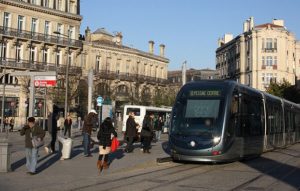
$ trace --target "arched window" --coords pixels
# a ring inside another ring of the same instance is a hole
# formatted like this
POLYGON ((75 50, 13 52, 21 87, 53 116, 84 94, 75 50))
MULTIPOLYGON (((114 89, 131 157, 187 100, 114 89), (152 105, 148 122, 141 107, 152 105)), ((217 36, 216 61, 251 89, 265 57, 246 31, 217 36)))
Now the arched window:
POLYGON ((0 80, 0 84, 5 84, 3 83, 13 85, 18 85, 18 79, 14 76, 9 75, 11 74, 6 74, 5 76, 1 76, 0 80))

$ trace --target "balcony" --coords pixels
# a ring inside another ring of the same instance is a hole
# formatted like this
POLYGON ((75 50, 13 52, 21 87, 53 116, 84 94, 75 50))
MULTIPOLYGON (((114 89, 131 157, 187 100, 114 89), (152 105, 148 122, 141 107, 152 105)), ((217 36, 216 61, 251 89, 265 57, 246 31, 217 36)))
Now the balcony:
POLYGON ((261 50, 263 51, 261 52, 270 53, 276 53, 277 52, 277 48, 265 48, 261 50))
POLYGON ((146 83, 144 82, 151 83, 167 84, 167 79, 152 77, 143 75, 135 74, 120 72, 118 73, 114 71, 102 70, 98 70, 100 71, 95 71, 95 76, 100 78, 103 79, 113 80, 117 79, 123 81, 129 81, 141 83, 146 83))
POLYGON ((0 26, 0 34, 1 34, 6 37, 13 37, 23 39, 30 40, 38 42, 50 44, 63 46, 68 47, 80 48, 82 47, 82 43, 80 40, 76 40, 62 37, 54 35, 50 35, 42 33, 32 32, 30 31, 20 30, 12 28, 0 26))
MULTIPOLYGON (((64 74, 66 71, 66 66, 64 65, 56 66, 56 64, 52 63, 39 62, 26 60, 21 60, 17 61, 14 59, 6 59, 1 61, 0 62, 0 67, 5 67, 18 70, 23 70, 40 71, 38 72, 47 71, 55 71, 59 74, 64 74)), ((78 75, 82 73, 82 71, 81 67, 74 66, 70 66, 69 69, 69 74, 72 75, 78 75)))

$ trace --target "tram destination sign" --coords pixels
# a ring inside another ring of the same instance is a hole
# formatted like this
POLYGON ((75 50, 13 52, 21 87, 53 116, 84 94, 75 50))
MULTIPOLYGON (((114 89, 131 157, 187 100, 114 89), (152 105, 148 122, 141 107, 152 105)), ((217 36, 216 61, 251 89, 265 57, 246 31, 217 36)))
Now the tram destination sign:
POLYGON ((200 97, 204 96, 207 97, 211 97, 220 96, 221 94, 221 90, 192 90, 190 91, 189 92, 189 96, 192 97, 200 97))
POLYGON ((56 76, 34 76, 34 86, 37 87, 51 87, 56 86, 56 76))

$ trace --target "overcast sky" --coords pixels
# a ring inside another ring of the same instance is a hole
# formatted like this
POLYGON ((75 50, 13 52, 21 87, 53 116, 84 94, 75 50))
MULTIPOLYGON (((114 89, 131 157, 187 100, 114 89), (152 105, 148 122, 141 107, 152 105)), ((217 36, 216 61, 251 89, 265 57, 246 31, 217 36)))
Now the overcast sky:
POLYGON ((98 28, 104 27, 109 32, 121 31, 123 35, 123 44, 129 46, 148 52, 148 41, 152 39, 155 43, 155 54, 159 54, 159 44, 166 44, 166 57, 170 59, 169 70, 176 70, 181 68, 182 63, 186 60, 189 68, 194 68, 199 69, 208 68, 215 69, 215 51, 217 47, 217 39, 227 33, 231 33, 235 36, 241 33, 243 29, 243 22, 251 16, 253 16, 255 25, 272 22, 272 18, 285 20, 285 26, 300 39, 300 0, 253 0, 249 1, 243 0, 81 0, 81 13, 83 20, 81 27, 82 35, 88 25, 93 33, 98 28))

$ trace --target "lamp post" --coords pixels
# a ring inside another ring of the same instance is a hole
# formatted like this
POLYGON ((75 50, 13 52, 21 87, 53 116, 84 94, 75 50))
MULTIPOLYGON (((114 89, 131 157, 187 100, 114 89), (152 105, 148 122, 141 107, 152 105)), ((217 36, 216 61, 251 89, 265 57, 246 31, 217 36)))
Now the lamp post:
MULTIPOLYGON (((65 76, 66 80, 65 84, 66 82, 65 98, 65 109, 64 116, 65 120, 67 118, 68 108, 68 96, 69 86, 68 88, 69 84, 69 73, 70 57, 69 59, 70 53, 70 48, 68 47, 67 63, 66 66, 66 74, 65 76)), ((62 34, 58 31, 54 31, 53 33, 55 34, 64 36, 68 38, 69 40, 69 35, 66 35, 62 34)))
MULTIPOLYGON (((2 75, 3 77, 3 84, 2 99, 2 107, 1 111, 2 109, 1 116, 1 132, 4 128, 4 116, 5 108, 4 110, 5 102, 5 88, 6 84, 5 80, 6 70, 6 62, 4 63, 5 65, 4 70, 2 75)), ((1 44, 1 66, 3 63, 3 52, 4 40, 2 35, 1 44)))

